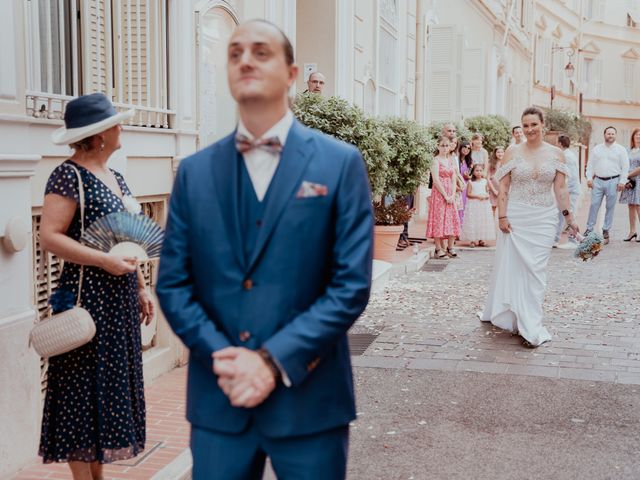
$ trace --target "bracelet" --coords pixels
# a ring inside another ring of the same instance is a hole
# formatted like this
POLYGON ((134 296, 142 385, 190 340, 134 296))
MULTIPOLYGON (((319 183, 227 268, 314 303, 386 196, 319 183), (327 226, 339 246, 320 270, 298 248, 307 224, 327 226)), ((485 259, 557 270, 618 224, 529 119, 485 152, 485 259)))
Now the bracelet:
POLYGON ((499 221, 501 219, 505 219, 508 217, 506 216, 501 216, 503 217, 498 217, 499 221))

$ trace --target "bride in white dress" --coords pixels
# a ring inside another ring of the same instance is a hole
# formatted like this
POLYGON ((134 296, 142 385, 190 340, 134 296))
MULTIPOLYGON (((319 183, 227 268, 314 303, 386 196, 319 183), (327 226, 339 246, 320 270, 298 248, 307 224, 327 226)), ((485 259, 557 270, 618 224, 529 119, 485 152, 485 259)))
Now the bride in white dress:
POLYGON ((522 125, 528 142, 510 146, 505 153, 504 164, 494 175, 499 185, 498 207, 499 229, 494 268, 486 304, 481 319, 523 337, 525 345, 538 346, 552 338, 543 324, 543 303, 547 284, 546 269, 555 237, 557 225, 558 209, 562 211, 569 229, 575 234, 579 228, 570 209, 570 201, 565 180, 567 170, 562 150, 543 141, 544 116, 541 110, 532 106, 523 112, 522 125))

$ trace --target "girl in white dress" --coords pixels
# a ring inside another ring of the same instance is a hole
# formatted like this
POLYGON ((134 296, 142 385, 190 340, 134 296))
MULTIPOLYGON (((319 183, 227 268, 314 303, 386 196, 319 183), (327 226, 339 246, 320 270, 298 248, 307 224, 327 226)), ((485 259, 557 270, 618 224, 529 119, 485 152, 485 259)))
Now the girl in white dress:
POLYGON ((463 224, 461 240, 470 242, 471 248, 477 245, 484 246, 484 240, 495 240, 495 224, 492 213, 489 197, 489 186, 486 178, 484 178, 484 169, 482 165, 477 164, 472 166, 470 174, 471 178, 467 186, 467 202, 464 215, 465 221, 463 224))

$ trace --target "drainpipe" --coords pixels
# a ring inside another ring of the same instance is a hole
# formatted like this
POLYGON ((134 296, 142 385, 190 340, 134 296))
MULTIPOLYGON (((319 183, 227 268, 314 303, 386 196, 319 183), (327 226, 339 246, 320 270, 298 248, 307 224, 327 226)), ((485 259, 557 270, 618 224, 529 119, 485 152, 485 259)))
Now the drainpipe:
POLYGON ((416 11, 416 61, 414 105, 415 111, 415 119, 419 124, 424 124, 424 57, 427 53, 424 50, 425 45, 424 32, 424 4, 425 0, 417 0, 416 11))

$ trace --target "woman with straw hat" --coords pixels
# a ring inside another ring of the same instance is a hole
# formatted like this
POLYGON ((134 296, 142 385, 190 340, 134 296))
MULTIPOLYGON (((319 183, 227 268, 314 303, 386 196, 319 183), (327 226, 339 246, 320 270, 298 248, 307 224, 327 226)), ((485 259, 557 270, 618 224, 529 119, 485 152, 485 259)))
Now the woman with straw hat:
POLYGON ((90 342, 72 351, 50 358, 39 453, 45 463, 68 461, 74 480, 102 479, 102 464, 134 457, 145 448, 145 415, 140 332, 140 321, 150 322, 154 314, 153 303, 144 288, 144 280, 135 259, 102 252, 81 244, 79 240, 82 230, 109 213, 140 209, 121 175, 106 166, 111 153, 120 148, 121 122, 131 118, 134 110, 118 113, 105 95, 97 93, 79 97, 68 103, 64 116, 65 126, 52 133, 53 143, 60 145, 68 144, 75 152, 52 172, 46 186, 40 232, 41 247, 66 261, 58 285, 49 301, 54 314, 72 308, 78 296, 82 307, 89 311, 96 325, 96 334, 90 342))

